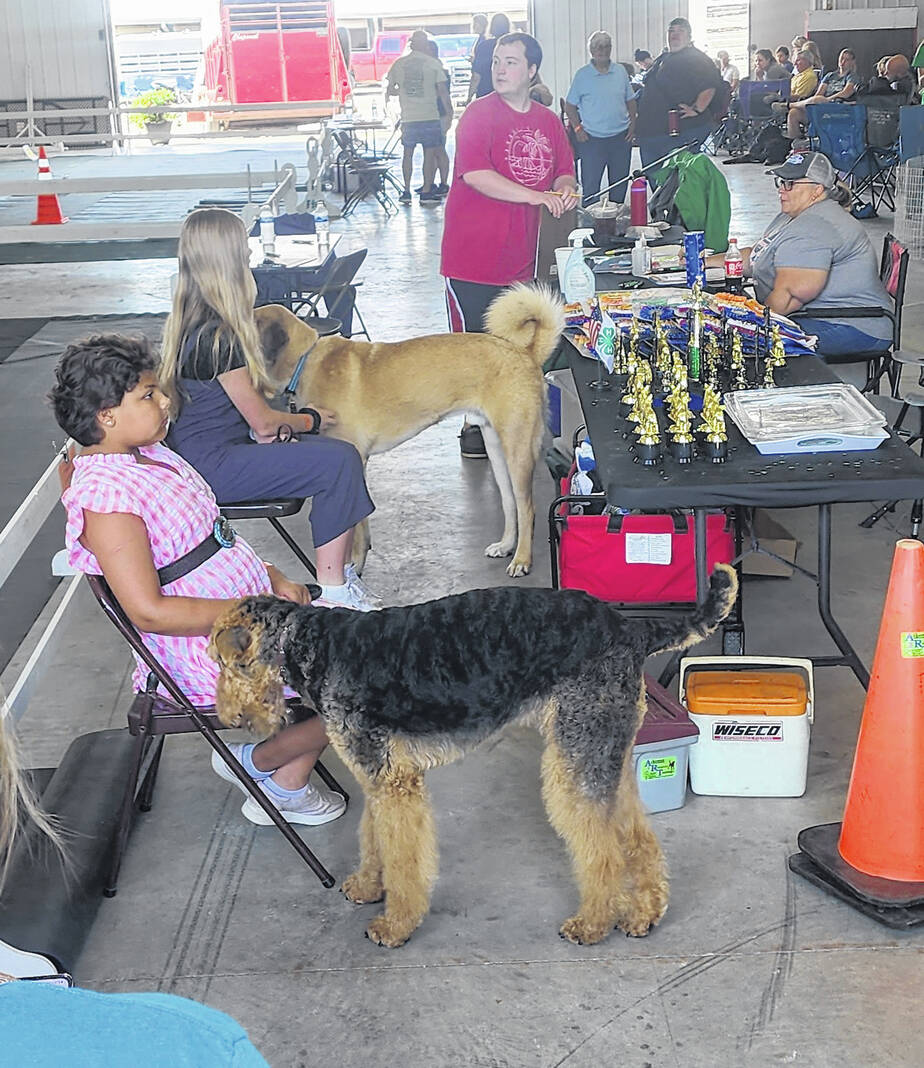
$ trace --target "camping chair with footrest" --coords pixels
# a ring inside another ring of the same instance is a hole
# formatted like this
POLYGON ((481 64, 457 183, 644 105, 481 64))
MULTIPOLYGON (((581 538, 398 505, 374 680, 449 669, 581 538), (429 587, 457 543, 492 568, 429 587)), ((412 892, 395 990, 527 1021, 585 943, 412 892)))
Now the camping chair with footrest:
MULTIPOLYGON (((109 872, 104 891, 107 896, 114 896, 125 849, 136 809, 149 812, 166 735, 198 731, 221 757, 249 795, 267 815, 293 848, 326 887, 334 886, 334 878, 272 804, 231 753, 217 732, 223 729, 214 706, 195 706, 149 649, 102 577, 87 575, 87 581, 100 606, 150 672, 145 691, 135 695, 128 717, 129 732, 137 740, 132 770, 123 795, 120 821, 113 846, 109 872), (158 693, 159 687, 166 691, 166 695, 158 693)), ((346 793, 319 760, 314 768, 327 786, 347 797, 346 793)), ((296 714, 305 710, 294 702, 291 706, 296 714)))

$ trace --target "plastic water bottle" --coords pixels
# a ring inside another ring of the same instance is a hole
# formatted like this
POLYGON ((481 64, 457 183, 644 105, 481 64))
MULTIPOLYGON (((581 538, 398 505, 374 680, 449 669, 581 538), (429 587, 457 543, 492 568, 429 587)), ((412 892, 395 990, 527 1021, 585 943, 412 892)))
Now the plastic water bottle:
POLYGON ((637 240, 635 245, 632 249, 631 256, 631 270, 633 275, 637 277, 644 277, 651 273, 651 254, 644 236, 640 236, 637 240))
POLYGON ((271 258, 275 253, 275 220, 271 210, 267 205, 260 210, 259 227, 260 238, 265 258, 271 258))
POLYGON ((728 293, 739 294, 743 292, 743 258, 737 246, 737 239, 730 238, 724 261, 725 289, 728 293))
POLYGON ((317 236, 320 254, 325 254, 328 250, 330 245, 329 218, 326 206, 321 202, 315 210, 314 214, 315 230, 317 236))
POLYGON ((372 103, 372 117, 373 121, 377 121, 379 117, 378 112, 378 105, 375 99, 372 103))
POLYGON ((635 226, 645 226, 649 223, 648 202, 648 184, 644 175, 638 174, 633 180, 630 187, 630 225, 635 226))

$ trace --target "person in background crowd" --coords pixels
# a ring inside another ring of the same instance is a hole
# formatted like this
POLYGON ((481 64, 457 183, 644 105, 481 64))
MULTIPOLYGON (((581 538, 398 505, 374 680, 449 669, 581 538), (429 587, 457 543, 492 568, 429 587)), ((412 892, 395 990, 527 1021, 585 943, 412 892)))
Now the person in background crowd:
POLYGON ((728 51, 723 50, 717 51, 717 58, 719 66, 719 71, 724 81, 728 83, 730 92, 733 94, 737 91, 740 80, 740 73, 737 67, 730 63, 728 51))
POLYGON ((808 40, 808 38, 804 35, 797 35, 792 40, 790 46, 790 51, 793 56, 799 51, 803 49, 808 40))
POLYGON ((645 76, 651 69, 655 62, 652 58, 652 53, 647 51, 643 48, 637 48, 635 56, 631 57, 636 60, 636 67, 640 77, 643 81, 645 76))
MULTIPOLYGON (((486 15, 482 13, 477 13, 472 16, 471 28, 471 32, 476 34, 477 39, 475 45, 485 37, 488 25, 488 20, 486 15)), ((474 56, 474 45, 472 54, 474 56)))
POLYGON ((862 91, 866 95, 898 97, 901 103, 909 103, 914 95, 914 78, 909 60, 904 55, 899 54, 883 57, 877 64, 877 71, 862 91))
POLYGON ((807 114, 804 108, 808 105, 839 100, 848 101, 854 98, 860 85, 860 79, 856 72, 856 57, 851 49, 843 49, 839 54, 837 72, 831 72, 823 77, 815 95, 790 108, 788 114, 786 136, 793 140, 793 147, 808 147, 797 143, 807 123, 807 114))
POLYGON ((790 60, 790 49, 784 45, 780 45, 776 50, 775 54, 777 63, 785 69, 791 75, 795 66, 790 60))
POLYGON ((819 77, 824 73, 824 63, 819 46, 814 40, 806 39, 804 44, 800 50, 809 51, 813 58, 813 68, 818 72, 820 72, 819 77))
MULTIPOLYGON (((446 205, 440 272, 445 277, 450 329, 454 332, 484 332, 484 312, 495 297, 508 285, 535 279, 540 217, 544 209, 557 219, 578 204, 572 149, 558 115, 530 99, 530 88, 541 64, 542 50, 533 36, 517 32, 500 37, 492 54, 494 93, 472 102, 458 121, 453 179, 446 205)), ((459 438, 463 457, 484 458, 486 454, 480 428, 466 425, 459 438)))
POLYGON ((644 167, 685 144, 697 146, 710 134, 714 124, 710 109, 716 90, 722 86, 722 78, 713 61, 691 43, 692 30, 687 19, 681 17, 671 20, 668 29, 668 49, 656 59, 647 74, 638 107, 637 138, 644 167), (676 112, 680 136, 670 136, 669 112, 676 112))
POLYGON ((759 49, 755 55, 755 81, 774 81, 787 80, 790 73, 775 60, 772 52, 768 49, 759 49))
POLYGON ((814 57, 810 51, 802 50, 795 55, 794 73, 790 81, 790 93, 788 101, 777 101, 772 103, 771 108, 774 115, 781 118, 786 115, 792 103, 802 101, 814 95, 818 85, 818 77, 812 65, 814 57))
POLYGON ((446 72, 440 62, 431 55, 429 36, 424 30, 415 30, 409 41, 410 51, 395 61, 387 74, 387 96, 398 95, 401 114, 403 154, 402 165, 404 188, 398 199, 403 203, 412 203, 411 181, 415 148, 419 143, 423 149, 423 183, 419 196, 421 202, 439 201, 442 195, 433 188, 438 152, 446 139, 440 122, 439 100, 448 114, 453 113, 446 72))
MULTIPOLYGON (((443 197, 448 193, 449 187, 448 183, 450 168, 449 158, 446 149, 446 137, 453 121, 454 113, 451 103, 447 109, 443 96, 439 95, 437 101, 442 137, 441 145, 435 150, 435 169, 440 179, 439 183, 433 185, 433 190, 438 196, 443 197)), ((430 54, 440 63, 446 78, 447 86, 449 83, 449 73, 440 61, 438 44, 436 40, 430 39, 428 43, 430 54)), ((425 187, 421 186, 417 193, 422 193, 425 187)))
POLYGON ((471 63, 472 71, 466 102, 466 106, 474 99, 490 94, 493 90, 492 79, 492 57, 495 45, 500 37, 510 32, 511 27, 509 18, 503 11, 492 15, 488 35, 478 42, 473 50, 471 63))
POLYGON ((585 206, 594 200, 601 187, 604 169, 607 173, 607 185, 622 183, 610 192, 609 199, 620 204, 625 199, 626 185, 623 181, 629 173, 637 110, 631 83, 622 65, 611 61, 612 39, 606 31, 599 30, 590 35, 588 45, 591 61, 576 72, 566 98, 565 111, 578 144, 581 163, 581 179, 585 206))
POLYGON ((911 61, 911 67, 917 71, 918 92, 922 100, 924 100, 924 40, 922 40, 917 49, 911 61))

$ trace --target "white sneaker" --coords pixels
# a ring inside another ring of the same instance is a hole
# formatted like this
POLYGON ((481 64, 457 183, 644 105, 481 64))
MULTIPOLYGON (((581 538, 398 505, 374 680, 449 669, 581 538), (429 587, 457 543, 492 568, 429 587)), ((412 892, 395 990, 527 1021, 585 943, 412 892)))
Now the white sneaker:
MULTIPOLYGON (((342 795, 326 791, 322 793, 310 783, 297 797, 284 799, 276 796, 269 791, 265 783, 256 784, 288 823, 316 826, 328 823, 340 817, 346 809, 346 802, 342 795)), ((245 818, 253 823, 264 826, 272 825, 272 821, 253 798, 249 797, 242 806, 241 811, 245 818)))
POLYGON ((326 587, 327 592, 313 603, 322 607, 337 607, 350 609, 362 612, 369 612, 379 609, 383 605, 374 603, 371 596, 357 585, 347 580, 342 586, 326 587))
MULTIPOLYGON (((212 770, 221 778, 235 786, 249 797, 246 787, 234 773, 217 751, 213 749, 211 759, 212 770)), ((242 764, 242 752, 249 743, 227 743, 228 751, 242 764)), ((268 778, 273 772, 266 772, 263 778, 268 778)), ((260 778, 253 781, 259 782, 260 778)))
POLYGON ((353 563, 350 562, 344 565, 344 575, 348 586, 356 590, 364 602, 372 606, 373 609, 381 609, 385 604, 384 599, 372 592, 362 581, 353 563))

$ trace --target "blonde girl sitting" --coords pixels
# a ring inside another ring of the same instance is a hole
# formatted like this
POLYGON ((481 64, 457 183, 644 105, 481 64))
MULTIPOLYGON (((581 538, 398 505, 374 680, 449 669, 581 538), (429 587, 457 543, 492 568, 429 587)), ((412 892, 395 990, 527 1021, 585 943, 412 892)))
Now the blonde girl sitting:
POLYGON ((167 443, 204 477, 221 504, 285 497, 312 497, 310 520, 322 595, 330 601, 367 612, 383 603, 364 586, 350 562, 354 526, 373 511, 359 454, 351 444, 315 433, 336 423, 335 413, 317 408, 318 416, 275 411, 265 400, 269 385, 253 315, 256 287, 249 265, 249 250, 245 226, 236 215, 223 209, 200 209, 190 214, 183 225, 178 246, 179 275, 171 312, 165 327, 160 370, 160 386, 170 401, 173 420, 167 443), (294 429, 301 437, 281 444, 278 435, 294 429))

